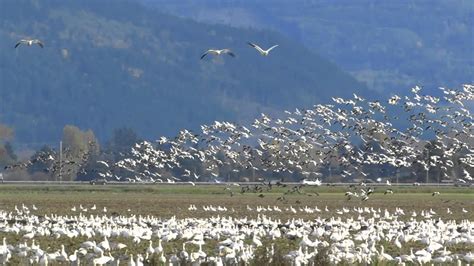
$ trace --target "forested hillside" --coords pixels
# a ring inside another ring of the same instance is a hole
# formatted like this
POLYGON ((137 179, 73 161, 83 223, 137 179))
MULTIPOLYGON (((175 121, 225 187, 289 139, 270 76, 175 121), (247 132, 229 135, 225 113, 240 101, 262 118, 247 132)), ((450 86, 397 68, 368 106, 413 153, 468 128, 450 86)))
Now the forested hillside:
POLYGON ((0 7, 0 122, 14 128, 15 136, 14 143, 39 147, 59 140, 65 125, 75 125, 82 129, 91 129, 100 140, 107 139, 115 128, 126 126, 136 130, 141 137, 154 139, 161 135, 173 135, 181 128, 196 128, 201 124, 218 119, 241 121, 259 114, 287 108, 310 106, 337 96, 350 96, 354 92, 367 95, 367 88, 334 65, 298 43, 278 33, 265 30, 243 29, 205 24, 164 14, 157 10, 144 7, 137 1, 76 1, 46 1, 20 0, 16 1, 1 1, 0 7), (237 56, 208 57, 199 61, 200 54, 210 48, 231 48, 237 56), (247 41, 259 42, 263 46, 280 45, 269 57, 262 57, 252 48, 247 45, 247 41), (15 50, 14 45, 18 40, 26 37, 42 39, 45 47, 22 45, 15 50))
POLYGON ((272 29, 282 33, 338 64, 345 70, 350 72, 358 79, 367 83, 370 88, 380 91, 402 91, 415 84, 421 84, 428 88, 436 88, 442 86, 454 87, 474 81, 474 1, 459 0, 425 1, 406 0, 402 1, 352 0, 335 1, 327 0, 282 0, 278 1, 260 0, 253 1, 237 0, 232 1, 212 0, 192 1, 140 0, 178 15, 204 22, 238 26, 244 28, 272 29))

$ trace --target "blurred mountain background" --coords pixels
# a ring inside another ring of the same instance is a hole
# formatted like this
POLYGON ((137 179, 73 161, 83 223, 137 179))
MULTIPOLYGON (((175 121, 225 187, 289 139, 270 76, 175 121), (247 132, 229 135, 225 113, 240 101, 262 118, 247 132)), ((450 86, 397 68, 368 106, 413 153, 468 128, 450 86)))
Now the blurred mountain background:
POLYGON ((308 108, 318 103, 331 103, 331 97, 352 97, 353 93, 375 100, 395 94, 405 95, 414 85, 422 85, 424 94, 439 94, 437 87, 459 88, 461 84, 474 83, 474 1, 376 1, 246 0, 179 0, 101 0, 66 1, 50 0, 0 0, 0 95, 0 168, 16 163, 21 170, 10 170, 10 179, 55 180, 57 176, 58 142, 63 140, 64 158, 73 163, 64 170, 64 180, 87 179, 99 176, 97 159, 116 161, 124 157, 133 145, 143 139, 154 140, 163 135, 173 137, 181 129, 199 130, 199 126, 218 119, 247 124, 262 113, 277 115, 287 109, 308 108), (207 57, 200 61, 200 57, 208 48, 230 48, 237 56, 207 57), (247 44, 249 40, 265 47, 280 44, 268 57, 263 57, 247 44), (13 47, 21 38, 39 38, 46 47, 13 47), (34 164, 25 168, 19 163, 28 158, 45 157, 54 159, 52 165, 34 164))
POLYGON ((144 139, 156 139, 162 135, 175 135, 181 128, 198 129, 199 125, 217 120, 248 121, 263 112, 268 113, 282 112, 285 108, 310 107, 315 103, 327 102, 335 96, 351 97, 354 91, 362 95, 371 94, 367 86, 319 54, 317 50, 307 48, 304 44, 278 31, 261 27, 245 28, 213 24, 167 14, 167 10, 138 1, 53 1, 20 0, 0 2, 0 47, 3 51, 0 55, 0 122, 13 129, 14 137, 9 139, 17 148, 26 147, 38 148, 46 144, 56 146, 65 125, 73 125, 83 129, 91 129, 100 142, 110 139, 114 129, 126 127, 132 129, 144 139), (231 48, 237 56, 207 57, 200 61, 201 54, 209 48, 231 48), (247 40, 257 42, 263 46, 280 45, 269 57, 263 57, 246 44, 247 40), (15 43, 22 38, 39 38, 46 44, 43 50, 38 46, 28 47, 23 45, 14 50, 15 43))
POLYGON ((425 88, 454 87, 474 81, 474 2, 467 0, 418 1, 414 0, 389 1, 361 0, 354 1, 350 0, 333 1, 329 0, 257 0, 253 1, 237 0, 205 0, 199 1, 187 0, 177 1, 155 0, 140 0, 149 5, 176 15, 207 23, 227 25, 243 28, 254 28, 276 31, 299 43, 303 44, 312 51, 335 63, 371 89, 381 92, 403 92, 415 84, 423 85, 425 88))

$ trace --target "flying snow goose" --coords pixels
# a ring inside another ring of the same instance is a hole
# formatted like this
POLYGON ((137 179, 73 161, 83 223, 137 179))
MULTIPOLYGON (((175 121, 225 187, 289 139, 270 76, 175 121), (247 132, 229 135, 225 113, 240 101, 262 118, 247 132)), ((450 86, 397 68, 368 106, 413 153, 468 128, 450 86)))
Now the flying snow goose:
POLYGON ((268 56, 270 51, 275 48, 279 46, 280 45, 275 45, 266 50, 264 50, 259 46, 253 43, 249 42, 248 43, 249 45, 253 47, 263 56, 268 56))
POLYGON ((220 55, 227 54, 233 57, 235 57, 235 54, 229 49, 209 49, 202 55, 200 59, 203 59, 207 54, 220 55))
POLYGON ((16 49, 20 44, 25 44, 29 46, 33 46, 31 45, 36 44, 39 45, 42 49, 44 46, 44 45, 40 40, 36 39, 23 39, 19 41, 15 46, 16 49))

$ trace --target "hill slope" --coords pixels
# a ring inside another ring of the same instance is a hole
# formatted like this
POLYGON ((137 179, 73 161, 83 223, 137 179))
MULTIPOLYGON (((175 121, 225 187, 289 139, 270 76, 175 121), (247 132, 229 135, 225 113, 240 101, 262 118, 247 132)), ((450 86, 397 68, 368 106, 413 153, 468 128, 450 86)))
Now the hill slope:
POLYGON ((14 126, 17 137, 15 141, 35 145, 53 142, 58 139, 65 124, 73 124, 83 128, 91 128, 101 140, 105 139, 115 127, 128 126, 134 128, 142 137, 149 138, 174 134, 179 128, 195 128, 201 124, 218 119, 243 120, 256 115, 260 112, 311 105, 328 99, 332 96, 350 96, 354 92, 368 94, 367 89, 333 64, 310 52, 302 46, 275 32, 238 29, 225 26, 212 26, 163 14, 146 8, 135 2, 82 1, 74 2, 20 0, 1 2, 2 14, 0 18, 0 87, 0 122, 14 126), (202 52, 211 47, 229 47, 237 54, 237 58, 225 57, 199 59, 202 52), (245 43, 250 40, 260 42, 264 47, 277 43, 281 45, 268 57, 262 57, 245 43), (12 48, 16 41, 23 37, 41 38, 45 43, 45 48, 21 46, 16 49, 12 48))

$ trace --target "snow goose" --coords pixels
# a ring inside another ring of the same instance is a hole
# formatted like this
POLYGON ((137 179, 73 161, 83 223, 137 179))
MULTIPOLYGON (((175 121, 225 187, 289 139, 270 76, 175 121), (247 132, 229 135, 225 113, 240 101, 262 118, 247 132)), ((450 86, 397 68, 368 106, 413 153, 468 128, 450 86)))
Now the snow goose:
POLYGON ((94 266, 97 265, 104 265, 110 261, 112 260, 112 258, 108 256, 104 256, 103 251, 101 251, 99 257, 93 259, 93 264, 94 266))
POLYGON ((263 49, 259 46, 258 45, 251 42, 248 42, 249 45, 254 48, 263 56, 268 56, 270 51, 275 48, 279 46, 280 45, 275 45, 266 50, 263 49))
POLYGON ((161 239, 158 239, 158 245, 154 250, 155 253, 158 254, 163 253, 163 248, 161 243, 161 239))
POLYGON ((19 41, 15 46, 16 49, 19 45, 24 44, 28 46, 33 46, 31 45, 36 44, 39 45, 42 49, 44 46, 44 45, 40 40, 36 39, 23 39, 19 41))
POLYGON ((467 253, 463 258, 466 262, 471 263, 469 262, 474 262, 474 254, 471 252, 467 253))
POLYGON ((380 261, 384 261, 384 260, 388 261, 392 261, 393 259, 394 258, 390 255, 384 252, 384 247, 385 246, 381 245, 381 250, 379 254, 378 259, 380 261))
POLYGON ((235 57, 235 54, 229 49, 209 49, 202 55, 200 59, 203 59, 206 55, 211 54, 216 55, 220 55, 227 54, 233 57, 235 57))

